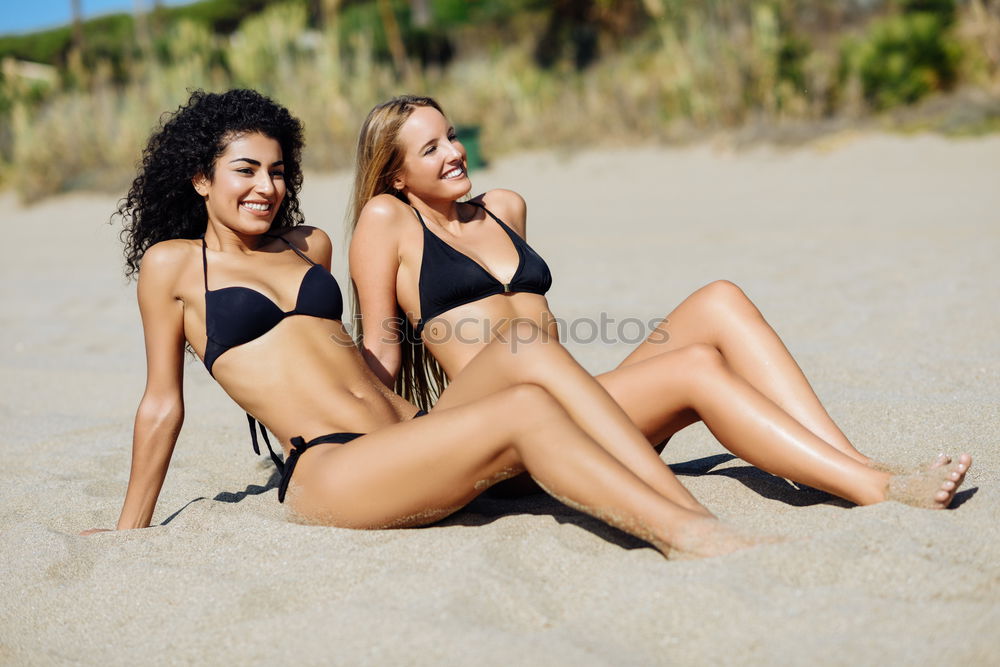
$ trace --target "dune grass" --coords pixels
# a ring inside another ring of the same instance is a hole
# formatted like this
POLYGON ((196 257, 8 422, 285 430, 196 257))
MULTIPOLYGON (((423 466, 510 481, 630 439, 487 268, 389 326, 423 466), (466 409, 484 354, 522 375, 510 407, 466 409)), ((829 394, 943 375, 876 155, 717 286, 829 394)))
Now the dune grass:
POLYGON ((193 88, 221 90, 237 86, 255 87, 285 104, 304 121, 307 133, 306 166, 322 170, 350 165, 358 126, 372 105, 396 93, 415 92, 435 95, 456 123, 480 126, 484 145, 491 156, 526 148, 663 141, 686 133, 739 126, 749 121, 779 124, 870 113, 964 84, 996 92, 1000 69, 1000 17, 977 0, 964 4, 950 19, 937 21, 929 12, 888 12, 826 31, 806 22, 796 25, 783 2, 746 2, 746 11, 721 19, 709 10, 714 3, 680 3, 669 0, 645 0, 651 17, 648 28, 581 70, 565 59, 547 68, 536 64, 536 33, 527 30, 462 52, 447 66, 408 67, 404 77, 378 54, 369 31, 343 32, 335 23, 317 31, 301 2, 272 6, 246 19, 230 37, 213 34, 205 24, 183 20, 169 26, 168 53, 134 58, 124 85, 110 65, 87 68, 43 91, 9 75, 0 80, 0 113, 8 128, 0 133, 0 185, 14 188, 26 202, 75 187, 120 190, 128 183, 145 140, 163 112, 178 107, 193 88))

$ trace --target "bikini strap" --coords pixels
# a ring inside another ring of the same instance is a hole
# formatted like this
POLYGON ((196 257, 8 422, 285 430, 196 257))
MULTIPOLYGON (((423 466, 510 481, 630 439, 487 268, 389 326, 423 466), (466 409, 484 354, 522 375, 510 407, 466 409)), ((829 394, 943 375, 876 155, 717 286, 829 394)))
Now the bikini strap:
POLYGON ((522 246, 526 243, 524 239, 484 205, 480 202, 469 200, 467 203, 482 209, 504 230, 511 240, 520 255, 522 251, 522 246))
MULTIPOLYGON (((508 226, 481 203, 473 200, 469 200, 462 203, 467 203, 482 209, 493 219, 502 226, 506 228, 508 226)), ((419 211, 416 207, 411 206, 411 207, 424 229, 428 229, 419 211)))
POLYGON ((202 245, 203 267, 203 272, 205 291, 207 292, 209 291, 207 281, 207 247, 204 235, 201 236, 202 245))
POLYGON ((256 429, 259 428, 260 432, 269 451, 272 460, 280 473, 284 472, 285 465, 281 458, 276 454, 272 447, 263 424, 258 422, 247 412, 247 416, 253 449, 256 454, 260 455, 260 450, 258 442, 256 429))
POLYGON ((480 208, 484 211, 493 219, 502 226, 506 228, 508 227, 505 223, 488 209, 483 203, 472 200, 468 200, 466 203, 470 204, 476 207, 480 208))
POLYGON ((292 249, 303 259, 311 264, 315 265, 316 263, 312 260, 285 237, 276 235, 266 234, 267 237, 272 238, 277 238, 283 241, 292 249))
POLYGON ((411 205, 411 209, 413 210, 424 230, 429 231, 424 220, 422 216, 417 208, 411 205))

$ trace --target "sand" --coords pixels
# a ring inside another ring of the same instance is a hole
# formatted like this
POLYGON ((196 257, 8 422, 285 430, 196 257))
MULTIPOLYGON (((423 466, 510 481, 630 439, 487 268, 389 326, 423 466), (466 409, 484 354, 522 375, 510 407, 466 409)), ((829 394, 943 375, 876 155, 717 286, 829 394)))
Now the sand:
MULTIPOLYGON (((77 531, 115 524, 128 475, 131 423, 144 381, 143 350, 133 286, 123 283, 117 231, 105 224, 116 197, 73 193, 24 209, 9 194, 0 196, 5 259, 0 268, 0 440, 3 457, 0 481, 0 664, 193 664, 200 663, 575 665, 704 664, 995 664, 1000 646, 1000 269, 1000 137, 957 141, 930 136, 843 135, 795 149, 732 151, 720 143, 687 148, 528 154, 502 160, 473 176, 477 189, 508 187, 522 192, 529 203, 529 238, 554 271, 550 305, 560 318, 659 318, 694 289, 720 277, 740 284, 783 337, 834 417, 859 448, 892 464, 922 463, 941 451, 970 450, 977 460, 952 510, 935 512, 888 503, 862 509, 761 472, 732 457, 699 425, 677 434, 663 455, 700 500, 728 522, 789 537, 791 541, 709 560, 673 562, 641 543, 544 497, 513 501, 480 499, 444 523, 423 529, 364 532, 289 524, 278 504, 271 463, 251 454, 244 417, 193 359, 185 377, 187 417, 151 528, 84 538, 77 531)), ((348 176, 312 174, 303 197, 307 219, 340 240, 348 176)), ((578 358, 594 372, 610 368, 631 349, 627 342, 569 342, 578 358)), ((342 247, 336 275, 344 276, 342 247)))

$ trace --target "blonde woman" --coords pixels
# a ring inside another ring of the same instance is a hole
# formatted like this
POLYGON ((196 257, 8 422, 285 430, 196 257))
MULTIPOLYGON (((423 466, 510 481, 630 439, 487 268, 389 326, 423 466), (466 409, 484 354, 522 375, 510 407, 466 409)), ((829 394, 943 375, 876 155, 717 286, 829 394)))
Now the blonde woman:
MULTIPOLYGON (((475 372, 478 385, 489 388, 503 369, 477 362, 496 336, 518 346, 517 354, 544 347, 551 356, 565 356, 544 295, 552 279, 543 259, 524 241, 526 206, 519 194, 500 189, 463 201, 471 189, 463 148, 440 106, 431 97, 401 96, 377 106, 369 114, 360 132, 351 223, 350 268, 356 294, 360 343, 375 374, 420 406, 428 406, 446 381, 466 381, 475 372), (507 329, 510 323, 533 325, 529 337, 507 329)), ((765 471, 818 488, 863 506, 892 499, 927 508, 947 508, 971 463, 970 456, 941 457, 922 471, 895 475, 856 450, 829 416, 784 344, 738 287, 721 280, 694 293, 667 316, 651 336, 613 370, 588 381, 570 373, 545 385, 579 424, 594 435, 602 432, 614 401, 650 443, 660 443, 685 426, 701 419, 727 449, 765 471)))

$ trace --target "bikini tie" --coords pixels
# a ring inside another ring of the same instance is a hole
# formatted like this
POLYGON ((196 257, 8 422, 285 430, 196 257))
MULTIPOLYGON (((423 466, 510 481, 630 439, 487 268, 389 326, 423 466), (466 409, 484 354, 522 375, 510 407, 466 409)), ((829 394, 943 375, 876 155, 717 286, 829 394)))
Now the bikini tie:
POLYGON ((258 442, 256 430, 258 427, 268 449, 272 460, 281 474, 284 474, 285 464, 279 456, 275 452, 272 447, 263 424, 258 422, 247 412, 247 417, 251 436, 252 446, 256 454, 260 456, 260 450, 258 442))
POLYGON ((306 450, 307 446, 304 440, 301 436, 295 436, 289 440, 292 448, 284 464, 284 469, 278 491, 278 498, 279 502, 283 502, 293 471, 302 452, 306 450))

